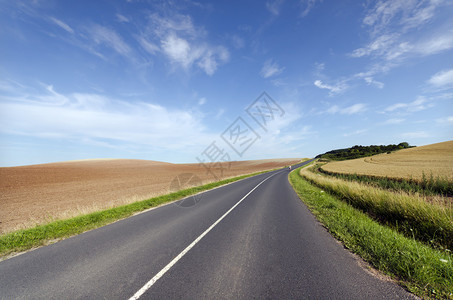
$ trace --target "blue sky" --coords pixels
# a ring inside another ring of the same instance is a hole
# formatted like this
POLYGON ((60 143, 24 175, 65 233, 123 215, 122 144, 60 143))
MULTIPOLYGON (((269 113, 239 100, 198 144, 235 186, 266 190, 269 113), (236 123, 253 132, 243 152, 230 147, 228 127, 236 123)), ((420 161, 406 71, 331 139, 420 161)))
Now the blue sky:
POLYGON ((290 157, 311 157, 329 150, 357 145, 384 144, 407 142, 414 145, 424 145, 453 139, 453 2, 445 0, 339 1, 335 0, 265 1, 59 1, 55 0, 5 1, 0 3, 0 167, 89 158, 134 158, 178 162, 197 162, 213 143, 232 160, 290 157), (246 150, 236 152, 226 141, 224 133, 235 126, 238 116, 255 138, 246 150), (265 91, 273 99, 277 114, 268 115, 264 128, 245 111, 265 91))

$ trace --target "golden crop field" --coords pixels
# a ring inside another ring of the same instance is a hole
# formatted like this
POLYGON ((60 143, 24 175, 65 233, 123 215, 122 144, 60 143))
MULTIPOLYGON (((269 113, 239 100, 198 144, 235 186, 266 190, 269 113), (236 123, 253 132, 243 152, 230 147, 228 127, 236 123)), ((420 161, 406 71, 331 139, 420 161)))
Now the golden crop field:
POLYGON ((453 140, 445 142, 401 150, 388 154, 381 154, 369 157, 343 161, 330 162, 322 167, 324 171, 339 173, 356 174, 396 178, 417 179, 421 179, 423 175, 438 177, 446 177, 450 180, 453 180, 453 140))

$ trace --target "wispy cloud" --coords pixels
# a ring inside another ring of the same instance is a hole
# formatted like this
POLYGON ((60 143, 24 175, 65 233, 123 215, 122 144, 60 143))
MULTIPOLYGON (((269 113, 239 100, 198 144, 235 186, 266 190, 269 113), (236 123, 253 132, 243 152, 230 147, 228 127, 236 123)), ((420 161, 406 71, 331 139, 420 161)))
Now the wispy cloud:
POLYGON ((96 45, 102 45, 112 49, 123 56, 127 56, 131 51, 131 47, 123 40, 121 36, 114 31, 115 30, 96 24, 94 24, 88 28, 88 32, 96 45))
POLYGON ((280 12, 280 8, 283 2, 283 0, 271 0, 273 1, 268 1, 266 2, 266 6, 267 10, 273 14, 273 15, 278 16, 280 12))
POLYGON ((453 116, 447 116, 449 117, 441 118, 437 119, 436 122, 442 124, 444 124, 453 125, 453 116))
POLYGON ((324 83, 320 80, 317 80, 313 82, 315 86, 321 89, 325 89, 329 90, 329 94, 332 95, 343 92, 345 90, 349 87, 348 86, 344 81, 341 81, 334 85, 332 85, 324 83))
POLYGON ((133 147, 144 147, 150 149, 182 150, 186 148, 198 149, 200 144, 207 144, 215 136, 208 133, 199 114, 177 109, 169 109, 156 103, 142 102, 129 103, 107 97, 101 94, 74 93, 65 95, 57 92, 51 84, 38 94, 32 95, 18 91, 16 96, 7 97, 0 104, 0 110, 9 112, 0 119, 0 132, 4 134, 12 134, 18 136, 31 136, 37 138, 55 139, 55 138, 83 143, 87 141, 96 141, 110 145, 122 144, 126 143, 133 147))
POLYGON ((326 110, 326 113, 331 114, 338 114, 336 113, 350 115, 360 113, 366 111, 366 104, 361 103, 357 103, 350 106, 344 107, 342 108, 336 105, 334 105, 330 107, 326 110))
POLYGON ((198 100, 198 105, 204 105, 207 101, 205 97, 203 97, 198 100))
POLYGON ((116 14, 117 20, 120 22, 125 23, 129 22, 129 19, 125 16, 121 14, 117 13, 119 14, 116 14))
POLYGON ((380 89, 382 89, 384 87, 384 83, 380 82, 376 80, 372 77, 366 77, 364 78, 365 82, 369 85, 372 85, 380 89))
POLYGON ((422 1, 392 0, 386 0, 382 1, 378 1, 368 12, 363 21, 364 24, 370 26, 371 30, 373 34, 378 34, 383 31, 386 31, 389 27, 393 27, 397 26, 404 32, 410 29, 422 26, 431 20, 434 16, 435 10, 447 2, 442 0, 422 1))
POLYGON ((318 3, 322 2, 324 0, 300 0, 300 4, 302 9, 300 16, 303 17, 307 16, 310 12, 315 6, 318 3))
POLYGON ((453 48, 453 32, 451 29, 451 22, 443 20, 437 20, 434 23, 437 11, 441 10, 443 6, 450 6, 452 2, 441 0, 417 1, 395 0, 381 0, 383 1, 373 2, 371 9, 369 9, 363 19, 363 23, 369 30, 370 41, 364 46, 353 50, 350 54, 351 57, 370 57, 377 61, 376 65, 372 66, 370 70, 366 72, 370 76, 387 71, 401 64, 411 58, 433 55, 453 48))
POLYGON ((268 78, 279 74, 284 71, 284 67, 280 67, 277 63, 270 59, 266 60, 261 70, 260 75, 265 78, 268 78))
POLYGON ((52 17, 48 18, 57 25, 66 31, 72 34, 74 33, 74 31, 69 25, 62 21, 56 18, 52 17))
POLYGON ((359 48, 353 51, 351 54, 352 57, 360 57, 367 56, 373 54, 377 54, 381 55, 387 52, 389 47, 394 44, 399 35, 396 34, 385 34, 380 36, 371 42, 366 46, 362 48, 359 48))
POLYGON ((385 125, 389 125, 400 124, 404 122, 405 120, 406 119, 398 118, 392 118, 387 120, 380 124, 385 125))
POLYGON ((362 130, 358 130, 351 132, 343 134, 344 137, 354 136, 356 135, 360 135, 365 133, 368 131, 365 129, 360 129, 362 130))
POLYGON ((431 55, 439 53, 453 48, 453 30, 447 30, 432 37, 426 38, 417 43, 412 49, 415 53, 423 55, 431 55))
POLYGON ((381 58, 388 62, 399 62, 411 56, 427 56, 436 54, 453 48, 453 31, 445 31, 433 37, 425 37, 421 38, 417 41, 410 41, 406 40, 398 34, 380 36, 365 47, 354 50, 351 54, 352 57, 372 56, 376 58, 381 58))
POLYGON ((424 138, 426 138, 430 136, 426 131, 417 131, 413 132, 409 132, 403 133, 401 135, 402 138, 407 139, 424 138))
POLYGON ((232 35, 228 35, 231 42, 234 48, 239 49, 244 48, 245 44, 245 42, 243 38, 238 35, 234 34, 232 35))
POLYGON ((387 107, 384 112, 393 112, 397 111, 412 112, 416 112, 424 110, 433 106, 430 102, 429 104, 428 101, 425 97, 418 97, 417 99, 412 102, 406 103, 396 103, 392 105, 387 107))
POLYGON ((144 37, 140 36, 136 38, 138 39, 137 40, 143 49, 147 51, 148 53, 153 55, 157 53, 160 49, 159 46, 158 46, 147 40, 144 37))
POLYGON ((435 87, 439 88, 448 87, 452 87, 453 85, 453 69, 449 69, 451 70, 444 70, 437 73, 432 76, 428 81, 428 83, 435 87))

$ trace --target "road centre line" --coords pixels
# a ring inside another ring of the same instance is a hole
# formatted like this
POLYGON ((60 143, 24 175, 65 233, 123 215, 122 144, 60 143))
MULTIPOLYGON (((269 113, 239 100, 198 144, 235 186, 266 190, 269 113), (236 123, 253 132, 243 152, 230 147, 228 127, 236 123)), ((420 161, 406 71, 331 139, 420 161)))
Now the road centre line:
POLYGON ((266 178, 258 184, 224 214, 207 229, 199 236, 170 262, 152 278, 128 300, 135 300, 140 298, 146 291, 152 287, 157 280, 158 280, 168 271, 191 249, 208 233, 219 223, 235 208, 248 196, 257 188, 263 183, 270 178, 277 174, 283 172, 282 171, 275 173, 266 178))

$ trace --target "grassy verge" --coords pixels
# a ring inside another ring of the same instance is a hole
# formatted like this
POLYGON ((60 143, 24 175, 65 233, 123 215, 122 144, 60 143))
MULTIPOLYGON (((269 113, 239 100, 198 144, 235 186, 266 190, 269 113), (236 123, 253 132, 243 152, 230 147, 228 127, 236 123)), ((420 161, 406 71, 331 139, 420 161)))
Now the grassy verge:
POLYGON ((453 183, 444 177, 434 177, 433 175, 427 176, 424 173, 421 180, 373 176, 367 175, 351 174, 339 173, 327 171, 320 167, 319 171, 327 175, 351 181, 356 181, 366 183, 375 186, 396 191, 404 191, 412 193, 420 193, 426 195, 434 195, 453 196, 453 183))
POLYGON ((299 169, 290 174, 290 181, 300 198, 304 201, 320 222, 322 222, 335 237, 342 241, 347 248, 356 253, 376 268, 386 274, 391 276, 410 291, 420 296, 425 297, 443 299, 453 299, 453 256, 447 252, 438 251, 414 239, 406 237, 395 230, 385 226, 373 220, 364 213, 356 209, 347 203, 311 184, 299 174, 299 169))
POLYGON ((79 216, 64 220, 59 220, 46 224, 37 226, 33 228, 17 231, 0 236, 0 257, 7 255, 14 252, 24 251, 36 247, 48 244, 52 240, 65 238, 71 236, 93 229, 100 227, 113 222, 130 216, 136 213, 159 205, 165 203, 173 201, 226 184, 253 176, 268 172, 267 170, 260 172, 239 176, 208 184, 183 190, 173 193, 156 197, 126 205, 79 216))
POLYGON ((413 237, 419 240, 439 248, 453 249, 453 208, 444 205, 428 203, 424 197, 400 192, 396 193, 367 185, 362 183, 347 181, 314 173, 305 168, 301 173, 305 179, 331 193, 355 207, 363 211, 376 220, 395 229, 409 237, 413 237))

